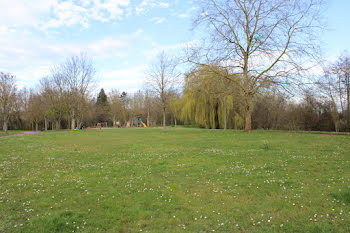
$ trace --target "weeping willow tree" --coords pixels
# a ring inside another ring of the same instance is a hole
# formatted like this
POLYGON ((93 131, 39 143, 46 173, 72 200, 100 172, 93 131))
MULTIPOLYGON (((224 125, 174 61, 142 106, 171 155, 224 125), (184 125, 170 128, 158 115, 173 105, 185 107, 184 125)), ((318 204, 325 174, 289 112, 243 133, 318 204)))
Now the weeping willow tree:
POLYGON ((182 98, 175 101, 172 108, 175 108, 179 119, 188 124, 198 124, 205 128, 216 129, 222 128, 225 129, 234 127, 234 115, 237 114, 238 103, 239 89, 232 85, 232 80, 239 79, 239 77, 231 74, 215 65, 208 66, 200 66, 193 70, 193 71, 186 75, 185 86, 182 98))

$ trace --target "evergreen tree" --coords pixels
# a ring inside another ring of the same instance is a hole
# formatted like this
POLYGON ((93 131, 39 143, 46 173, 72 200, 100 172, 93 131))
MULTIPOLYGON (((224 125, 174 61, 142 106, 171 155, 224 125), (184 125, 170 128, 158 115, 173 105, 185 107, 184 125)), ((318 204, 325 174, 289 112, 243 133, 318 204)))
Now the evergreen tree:
POLYGON ((96 101, 96 121, 99 122, 108 122, 110 119, 110 107, 108 102, 108 98, 103 88, 100 91, 96 101))
POLYGON ((108 105, 108 101, 107 96, 105 93, 104 89, 102 88, 99 93, 99 94, 97 98, 96 105, 101 106, 106 106, 108 105))

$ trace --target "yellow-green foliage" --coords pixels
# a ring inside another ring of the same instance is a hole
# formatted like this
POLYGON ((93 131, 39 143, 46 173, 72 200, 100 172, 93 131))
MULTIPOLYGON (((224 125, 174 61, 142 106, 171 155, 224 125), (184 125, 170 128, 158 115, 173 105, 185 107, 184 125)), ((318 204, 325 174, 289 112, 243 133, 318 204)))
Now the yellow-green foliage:
POLYGON ((240 114, 236 113, 234 117, 234 122, 235 128, 236 130, 243 129, 244 127, 244 120, 242 116, 240 114))
MULTIPOLYGON (((211 66, 202 66, 187 75, 186 80, 184 93, 182 98, 173 101, 172 106, 174 108, 178 118, 187 124, 199 124, 204 127, 209 128, 215 128, 218 126, 224 129, 225 109, 226 104, 226 116, 228 128, 234 128, 236 123, 234 119, 234 113, 239 109, 238 104, 237 97, 239 94, 238 88, 235 88, 234 82, 237 77, 233 75, 226 74, 225 71, 212 64, 211 66)), ((239 123, 239 129, 241 126, 239 123)))

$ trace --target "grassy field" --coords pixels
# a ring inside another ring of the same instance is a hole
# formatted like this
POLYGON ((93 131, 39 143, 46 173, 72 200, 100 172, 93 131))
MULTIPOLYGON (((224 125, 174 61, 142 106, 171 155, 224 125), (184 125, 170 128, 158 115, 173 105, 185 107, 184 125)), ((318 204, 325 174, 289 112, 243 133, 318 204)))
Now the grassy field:
POLYGON ((5 136, 10 136, 15 134, 19 134, 23 133, 23 131, 15 130, 11 130, 10 132, 9 130, 7 134, 6 134, 2 131, 0 131, 0 137, 5 136))
POLYGON ((213 232, 350 232, 350 137, 258 131, 252 133, 193 129, 114 129, 104 130, 45 132, 40 134, 22 137, 0 138, 0 232, 213 232))

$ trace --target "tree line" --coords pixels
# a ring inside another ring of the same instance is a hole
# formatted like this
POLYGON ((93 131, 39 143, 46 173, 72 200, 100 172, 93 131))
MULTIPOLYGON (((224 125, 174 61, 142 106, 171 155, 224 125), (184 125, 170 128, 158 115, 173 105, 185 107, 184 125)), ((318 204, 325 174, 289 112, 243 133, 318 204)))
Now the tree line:
MULTIPOLYGON (((10 74, 0 73, 0 104, 2 128, 5 132, 9 129, 44 130, 73 129, 82 125, 89 126, 94 126, 98 123, 105 122, 110 126, 116 126, 117 121, 124 127, 128 121, 132 124, 137 122, 135 116, 140 116, 147 126, 182 125, 189 125, 212 129, 245 129, 245 104, 242 91, 239 86, 231 83, 241 82, 242 77, 238 74, 230 74, 217 65, 206 66, 200 65, 185 74, 184 84, 180 87, 173 84, 182 80, 172 75, 154 76, 147 80, 147 84, 154 82, 160 86, 151 86, 133 93, 121 92, 115 89, 107 93, 103 89, 95 96, 94 70, 91 60, 85 55, 71 57, 64 63, 53 68, 50 76, 42 78, 35 89, 25 89, 17 90, 15 77, 10 74), (221 78, 228 74, 230 79, 221 78)), ((275 86, 268 86, 263 88, 255 95, 253 100, 252 123, 253 129, 312 130, 321 131, 350 131, 350 100, 350 55, 341 55, 338 60, 325 68, 324 73, 311 85, 297 95, 292 97, 275 86)), ((158 56, 163 59, 165 54, 158 56)))
POLYGON ((346 54, 339 57, 337 61, 324 67, 323 74, 319 74, 310 83, 310 72, 317 61, 320 48, 319 38, 322 32, 322 0, 256 0, 252 1, 238 0, 207 0, 200 1, 194 27, 206 31, 202 43, 194 44, 184 50, 184 55, 176 58, 170 56, 162 52, 157 56, 146 74, 146 88, 132 94, 113 90, 108 93, 101 90, 98 96, 93 96, 95 88, 95 71, 91 59, 83 54, 69 58, 63 63, 52 68, 50 75, 42 79, 35 90, 16 90, 15 77, 10 74, 1 73, 1 113, 4 130, 17 128, 48 129, 74 128, 83 124, 92 125, 98 122, 107 122, 114 126, 118 120, 123 125, 139 116, 150 125, 188 124, 213 129, 244 129, 248 131, 258 128, 270 129, 348 131, 350 127, 349 79, 350 75, 350 56, 346 54), (179 72, 179 64, 189 64, 188 70, 179 72))

